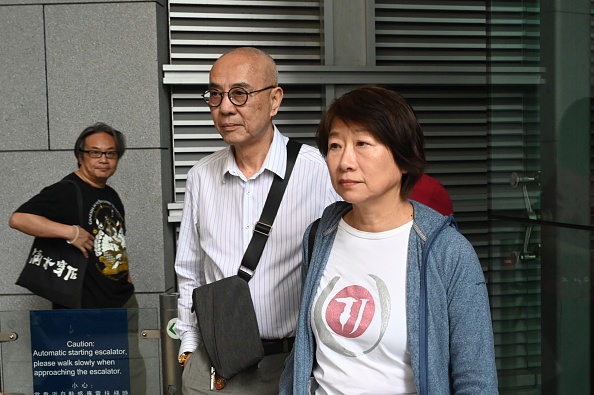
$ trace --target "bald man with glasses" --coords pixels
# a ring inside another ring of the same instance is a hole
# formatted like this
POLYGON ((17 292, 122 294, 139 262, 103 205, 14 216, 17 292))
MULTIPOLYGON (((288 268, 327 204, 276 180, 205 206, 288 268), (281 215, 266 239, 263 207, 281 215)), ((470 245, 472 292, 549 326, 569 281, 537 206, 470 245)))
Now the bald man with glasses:
MULTIPOLYGON (((208 89, 202 96, 209 107, 215 127, 228 146, 199 161, 188 173, 175 267, 179 286, 178 320, 175 328, 181 339, 179 362, 184 367, 182 393, 188 395, 210 393, 212 387, 211 364, 202 342, 195 314, 191 310, 193 289, 237 274, 245 251, 250 241, 274 177, 285 177, 288 138, 281 134, 273 121, 283 100, 283 90, 278 84, 278 74, 274 59, 257 48, 243 47, 232 50, 220 57, 211 68, 208 89)), ((278 394, 278 383, 285 360, 292 347, 301 291, 301 245, 306 227, 320 215, 325 207, 339 198, 332 187, 324 160, 315 148, 303 144, 300 151, 261 258, 249 284, 265 355, 259 364, 226 381, 217 377, 216 392, 242 394, 278 394)))

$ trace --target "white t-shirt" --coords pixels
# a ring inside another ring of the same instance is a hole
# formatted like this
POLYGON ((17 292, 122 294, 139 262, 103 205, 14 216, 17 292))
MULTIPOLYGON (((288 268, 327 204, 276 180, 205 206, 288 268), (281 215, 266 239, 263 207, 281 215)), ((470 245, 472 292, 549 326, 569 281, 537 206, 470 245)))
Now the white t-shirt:
POLYGON ((316 342, 316 362, 313 373, 318 386, 315 395, 356 394, 392 395, 416 394, 407 340, 406 311, 406 267, 409 236, 413 221, 395 229, 377 233, 359 231, 341 220, 329 259, 312 307, 312 326, 316 342))

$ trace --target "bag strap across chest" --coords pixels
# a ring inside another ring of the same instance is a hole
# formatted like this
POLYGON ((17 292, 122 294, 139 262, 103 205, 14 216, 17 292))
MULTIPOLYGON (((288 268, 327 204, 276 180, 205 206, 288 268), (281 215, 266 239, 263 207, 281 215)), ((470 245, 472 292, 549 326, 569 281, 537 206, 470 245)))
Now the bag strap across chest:
POLYGON ((259 262, 262 253, 272 228, 277 213, 292 172, 295 163, 302 144, 293 140, 289 140, 287 144, 287 161, 285 175, 284 179, 276 174, 271 186, 259 220, 254 227, 254 232, 251 240, 247 248, 238 271, 238 276, 247 281, 251 279, 259 262))

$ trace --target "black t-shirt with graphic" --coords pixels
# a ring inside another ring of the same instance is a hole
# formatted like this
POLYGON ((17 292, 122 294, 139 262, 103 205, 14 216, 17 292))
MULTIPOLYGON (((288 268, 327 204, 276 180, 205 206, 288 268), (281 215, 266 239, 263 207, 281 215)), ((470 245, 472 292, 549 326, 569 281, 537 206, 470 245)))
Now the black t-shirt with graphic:
POLYGON ((72 172, 64 178, 75 181, 79 186, 82 193, 83 207, 83 224, 79 224, 78 206, 75 188, 71 183, 57 183, 47 187, 16 210, 18 212, 38 215, 63 224, 79 225, 95 236, 94 247, 89 253, 89 258, 83 287, 82 308, 118 308, 123 306, 134 293, 134 285, 128 281, 128 259, 126 251, 125 230, 125 214, 123 205, 116 191, 108 185, 104 188, 95 188, 85 182, 72 172))

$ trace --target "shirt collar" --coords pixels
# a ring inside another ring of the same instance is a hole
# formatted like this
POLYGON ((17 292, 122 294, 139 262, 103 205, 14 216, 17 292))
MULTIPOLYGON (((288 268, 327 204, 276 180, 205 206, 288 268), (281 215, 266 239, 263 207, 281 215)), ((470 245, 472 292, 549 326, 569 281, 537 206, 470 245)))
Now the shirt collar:
MULTIPOLYGON (((282 135, 274 124, 274 133, 273 140, 263 164, 261 168, 252 178, 256 178, 266 170, 270 171, 279 176, 284 178, 286 167, 287 150, 286 145, 288 138, 282 135)), ((228 153, 225 166, 223 168, 222 181, 225 182, 225 175, 240 176, 241 173, 235 160, 232 147, 228 147, 228 153)))

